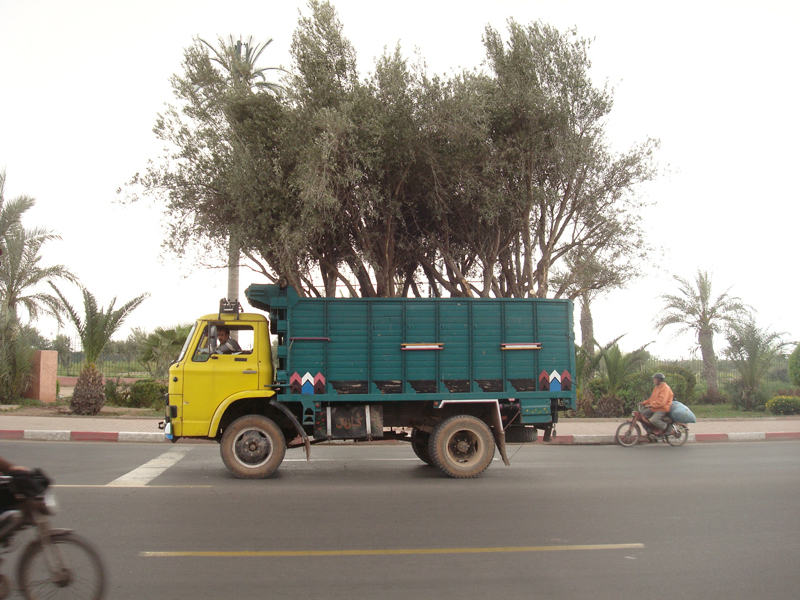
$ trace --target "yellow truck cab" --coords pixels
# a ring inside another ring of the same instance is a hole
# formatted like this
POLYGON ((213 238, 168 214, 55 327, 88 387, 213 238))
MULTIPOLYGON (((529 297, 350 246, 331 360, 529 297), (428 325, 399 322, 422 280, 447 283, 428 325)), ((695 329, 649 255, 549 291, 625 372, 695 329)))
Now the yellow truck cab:
POLYGON ((262 314, 222 312, 206 315, 197 320, 186 341, 178 359, 170 368, 167 407, 166 437, 171 440, 180 437, 217 437, 221 419, 231 405, 241 400, 264 401, 276 393, 271 389, 273 373, 268 321, 262 314), (216 332, 222 327, 229 328, 232 339, 237 339, 242 351, 230 353, 220 353, 216 332))

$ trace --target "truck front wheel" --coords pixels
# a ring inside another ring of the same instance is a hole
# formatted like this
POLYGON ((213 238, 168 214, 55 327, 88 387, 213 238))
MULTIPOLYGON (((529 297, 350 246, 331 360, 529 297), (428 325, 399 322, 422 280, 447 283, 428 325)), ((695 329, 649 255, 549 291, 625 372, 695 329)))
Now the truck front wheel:
POLYGON ((246 479, 266 478, 275 472, 282 462, 286 451, 286 443, 280 428, 270 419, 261 415, 245 415, 232 422, 224 432, 221 441, 221 455, 224 464, 236 477, 246 479))
POLYGON ((434 464, 449 476, 455 478, 472 478, 478 476, 490 465, 494 456, 495 443, 490 428, 481 420, 473 416, 462 415, 450 417, 441 422, 432 432, 429 447, 430 454, 434 464))

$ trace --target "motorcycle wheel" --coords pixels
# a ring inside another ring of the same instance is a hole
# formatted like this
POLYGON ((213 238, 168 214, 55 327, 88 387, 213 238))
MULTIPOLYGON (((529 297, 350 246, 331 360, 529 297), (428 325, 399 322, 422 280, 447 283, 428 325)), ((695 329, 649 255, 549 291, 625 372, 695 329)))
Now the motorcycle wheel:
POLYGON ((617 429, 615 437, 615 441, 620 445, 624 447, 631 447, 638 443, 641 434, 641 430, 637 422, 624 422, 617 429))
POLYGON ((45 598, 76 598, 84 600, 98 600, 104 596, 106 580, 105 570, 98 554, 88 542, 73 533, 52 534, 50 540, 64 567, 60 572, 51 568, 49 553, 40 540, 35 540, 25 548, 18 565, 18 581, 22 595, 27 600, 39 600, 45 598))
POLYGON ((672 446, 681 446, 686 443, 689 433, 688 427, 685 425, 676 423, 672 425, 676 434, 671 434, 666 437, 668 443, 672 446))

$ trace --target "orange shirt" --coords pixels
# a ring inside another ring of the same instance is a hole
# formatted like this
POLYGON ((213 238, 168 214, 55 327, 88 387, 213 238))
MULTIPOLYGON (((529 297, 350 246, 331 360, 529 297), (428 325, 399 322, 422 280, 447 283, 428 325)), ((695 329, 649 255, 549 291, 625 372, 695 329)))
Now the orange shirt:
POLYGON ((649 399, 642 404, 649 406, 654 412, 660 411, 669 412, 673 399, 674 395, 670 387, 664 382, 659 385, 654 387, 653 391, 649 399))

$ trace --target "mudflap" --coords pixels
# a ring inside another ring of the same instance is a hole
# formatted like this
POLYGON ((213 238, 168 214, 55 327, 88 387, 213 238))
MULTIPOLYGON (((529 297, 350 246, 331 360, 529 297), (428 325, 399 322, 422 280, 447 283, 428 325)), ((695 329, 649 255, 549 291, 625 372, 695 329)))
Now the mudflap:
POLYGON ((270 404, 285 414, 294 426, 296 430, 303 440, 307 459, 307 461, 310 461, 310 439, 300 424, 296 417, 292 414, 290 410, 282 404, 277 402, 274 398, 270 400, 270 404))
POLYGON ((494 423, 492 429, 496 444, 504 464, 510 467, 510 462, 507 455, 505 441, 505 433, 503 428, 501 415, 498 406, 497 410, 492 411, 494 423))

